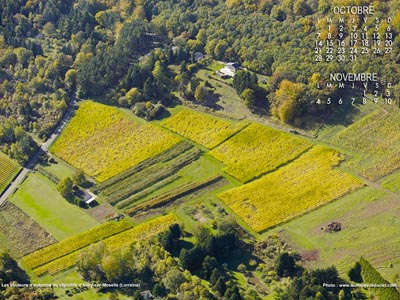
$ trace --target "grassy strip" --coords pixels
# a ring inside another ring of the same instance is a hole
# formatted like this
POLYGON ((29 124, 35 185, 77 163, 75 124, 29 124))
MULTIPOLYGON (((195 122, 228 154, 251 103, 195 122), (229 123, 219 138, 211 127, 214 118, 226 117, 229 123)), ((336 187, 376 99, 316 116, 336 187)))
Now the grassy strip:
POLYGON ((116 207, 120 209, 122 209, 132 205, 135 202, 142 198, 143 198, 157 190, 163 187, 168 185, 176 180, 180 178, 180 176, 176 174, 173 175, 165 179, 150 186, 142 191, 137 193, 122 201, 118 203, 117 203, 116 207))
POLYGON ((165 151, 158 155, 148 159, 142 162, 131 168, 126 170, 115 176, 99 184, 95 187, 93 189, 94 192, 98 193, 107 188, 119 182, 124 179, 129 177, 136 173, 141 171, 146 168, 152 165, 156 164, 160 162, 166 162, 178 156, 193 147, 193 145, 185 141, 181 141, 174 146, 165 151))
POLYGON ((134 215, 140 211, 142 211, 159 207, 175 200, 180 197, 187 195, 196 191, 204 187, 219 181, 223 179, 222 175, 218 175, 201 182, 189 183, 184 185, 179 188, 172 191, 167 192, 151 199, 131 208, 125 211, 130 215, 134 215))
POLYGON ((59 184, 60 180, 58 177, 53 174, 49 172, 41 166, 39 165, 38 164, 35 168, 35 170, 39 172, 41 174, 46 177, 51 181, 56 184, 59 184))
POLYGON ((200 157, 201 151, 197 148, 195 148, 180 156, 169 163, 165 165, 154 165, 147 168, 140 172, 136 173, 129 177, 104 190, 103 193, 107 198, 108 202, 114 205, 130 196, 142 191, 148 187, 177 173, 181 169, 192 162, 196 160, 200 157))
POLYGON ((118 222, 113 221, 105 223, 99 226, 52 245, 41 249, 22 258, 22 262, 28 267, 33 269, 59 258, 67 255, 79 249, 126 230, 132 227, 132 226, 126 219, 118 222))

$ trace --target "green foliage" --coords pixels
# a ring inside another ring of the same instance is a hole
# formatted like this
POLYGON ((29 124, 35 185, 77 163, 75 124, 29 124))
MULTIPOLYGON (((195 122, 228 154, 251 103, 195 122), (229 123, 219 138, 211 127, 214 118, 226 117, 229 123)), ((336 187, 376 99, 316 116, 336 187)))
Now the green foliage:
POLYGON ((180 253, 179 258, 181 263, 184 268, 190 271, 194 271, 200 268, 202 262, 204 258, 204 254, 202 249, 198 246, 196 246, 188 250, 187 250, 183 248, 180 253))
POLYGON ((222 232, 215 235, 211 233, 208 229, 202 228, 198 234, 197 238, 198 240, 198 246, 201 248, 205 255, 208 255, 220 259, 228 257, 240 244, 240 239, 238 234, 233 228, 225 232, 222 232))
POLYGON ((294 257, 287 252, 283 252, 277 259, 275 267, 276 272, 278 276, 282 277, 291 276, 293 275, 296 268, 296 261, 294 257))
POLYGON ((239 95, 240 95, 247 89, 251 89, 257 86, 258 82, 257 75, 254 73, 247 71, 241 70, 237 70, 233 79, 233 86, 239 95))
MULTIPOLYGON (((203 277, 204 278, 208 280, 214 271, 218 266, 218 262, 217 261, 214 257, 210 256, 206 256, 203 261, 201 265, 201 274, 203 277)), ((215 278, 214 279, 215 281, 215 278)))
POLYGON ((20 268, 15 260, 11 257, 9 253, 5 252, 0 253, 0 299, 38 299, 49 300, 57 298, 52 290, 48 289, 37 288, 27 287, 22 287, 16 288, 12 286, 8 287, 9 283, 30 284, 30 280, 27 274, 20 268))
POLYGON ((71 178, 69 177, 67 177, 60 181, 60 182, 57 187, 57 189, 64 198, 70 201, 73 199, 73 182, 71 178))
POLYGON ((155 296, 163 297, 166 296, 167 292, 165 287, 163 283, 159 282, 161 283, 156 283, 153 288, 152 293, 155 296))
MULTIPOLYGON (((389 284, 370 263, 369 261, 361 257, 359 263, 361 266, 361 275, 364 283, 368 284, 385 285, 389 284)), ((373 287, 367 288, 375 295, 380 299, 391 300, 400 300, 400 293, 394 287, 390 287, 384 286, 386 287, 373 287)))
POLYGON ((246 107, 250 108, 254 106, 255 104, 256 99, 254 90, 250 89, 251 88, 246 88, 240 95, 240 96, 243 100, 246 106, 246 107))
MULTIPOLYGON (((286 292, 277 299, 297 300, 320 299, 333 300, 337 300, 339 294, 343 294, 343 290, 339 289, 339 284, 344 284, 343 280, 339 278, 338 273, 335 267, 331 267, 324 269, 318 269, 311 271, 306 271, 299 277, 294 278, 291 282, 286 292), (326 286, 326 284, 333 284, 335 287, 326 286)), ((365 299, 363 298, 354 297, 355 293, 353 293, 353 298, 351 298, 352 289, 349 289, 344 290, 345 295, 345 299, 365 299)))
POLYGON ((206 100, 207 94, 207 89, 203 86, 200 85, 196 87, 194 94, 194 98, 199 102, 204 102, 206 100))
POLYGON ((82 186, 86 184, 87 182, 86 178, 83 172, 84 171, 79 170, 73 175, 72 180, 72 181, 74 184, 82 186))
POLYGON ((174 293, 176 293, 178 289, 183 282, 185 282, 185 278, 183 273, 177 269, 172 269, 167 273, 165 278, 163 282, 166 288, 170 290, 174 293))
MULTIPOLYGON (((4 252, 0 254, 0 283, 5 284, 7 284, 13 281, 23 284, 24 283, 29 283, 29 279, 27 274, 20 268, 15 260, 11 257, 9 253, 5 252, 4 252)), ((0 290, 2 289, 0 286, 0 290)))
POLYGON ((224 295, 225 291, 226 293, 226 288, 227 288, 223 278, 221 277, 220 277, 215 284, 214 286, 213 284, 213 289, 217 291, 220 295, 224 295))
POLYGON ((349 270, 348 275, 351 281, 358 282, 356 283, 361 283, 363 280, 361 276, 361 266, 360 262, 355 262, 351 269, 349 270))

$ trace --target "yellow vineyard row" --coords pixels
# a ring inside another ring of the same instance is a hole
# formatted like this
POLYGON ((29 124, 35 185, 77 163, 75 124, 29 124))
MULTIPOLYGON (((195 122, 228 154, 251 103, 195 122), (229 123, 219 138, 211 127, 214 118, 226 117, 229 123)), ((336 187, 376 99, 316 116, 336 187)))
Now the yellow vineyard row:
POLYGON ((84 247, 131 228, 133 226, 126 220, 117 221, 112 221, 108 222, 89 230, 49 246, 27 255, 22 258, 22 262, 29 268, 35 268, 44 264, 73 252, 84 247))
MULTIPOLYGON (((103 241, 109 252, 112 252, 122 248, 127 247, 136 241, 150 238, 167 229, 171 225, 179 222, 174 214, 169 214, 141 224, 137 226, 105 239, 103 241)), ((76 261, 81 251, 86 250, 89 246, 86 247, 52 261, 33 270, 36 275, 40 276, 46 273, 54 274, 72 267, 76 264, 76 261)))
POLYGON ((188 109, 184 109, 166 120, 162 125, 167 128, 204 146, 209 149, 214 147, 231 136, 247 124, 243 122, 237 123, 233 123, 207 115, 192 111, 188 109))
POLYGON ((63 159, 89 175, 95 177, 100 183, 133 166, 168 149, 179 142, 180 139, 162 130, 150 125, 142 125, 131 120, 116 109, 108 106, 88 101, 82 104, 74 117, 52 148, 53 152, 63 159))
POLYGON ((0 193, 2 190, 8 183, 17 172, 19 168, 18 164, 6 156, 0 153, 0 193))
POLYGON ((266 175, 259 179, 234 189, 224 192, 219 195, 220 199, 226 203, 234 212, 251 226, 256 232, 261 232, 268 228, 283 222, 334 199, 362 185, 362 181, 356 178, 333 168, 339 164, 341 157, 339 153, 321 146, 315 146, 310 151, 303 155, 298 159, 274 172, 266 175))
POLYGON ((257 124, 252 124, 239 133, 216 148, 209 153, 227 165, 224 171, 243 182, 246 182, 266 172, 271 171, 283 164, 295 158, 312 146, 310 142, 270 128, 257 124))

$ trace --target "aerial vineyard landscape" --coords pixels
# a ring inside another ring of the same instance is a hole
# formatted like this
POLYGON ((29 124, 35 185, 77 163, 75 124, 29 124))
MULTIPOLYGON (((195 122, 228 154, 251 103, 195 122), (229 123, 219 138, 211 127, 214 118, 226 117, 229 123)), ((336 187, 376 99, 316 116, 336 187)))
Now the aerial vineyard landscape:
POLYGON ((250 183, 223 193, 219 196, 232 210, 245 220, 255 231, 260 232, 268 228, 321 205, 338 197, 362 185, 362 181, 354 177, 334 169, 339 163, 341 159, 340 154, 332 150, 320 146, 316 146, 296 160, 278 170, 250 183))
POLYGON ((141 125, 129 119, 116 109, 92 102, 86 102, 80 108, 74 118, 52 148, 53 152, 63 159, 101 182, 112 177, 142 161, 160 153, 177 143, 179 139, 150 125, 141 125))
POLYGON ((163 123, 163 126, 188 138, 210 149, 216 146, 233 135, 238 131, 246 125, 242 123, 235 124, 235 123, 211 117, 211 116, 197 113, 186 109, 181 111, 163 123))
POLYGON ((399 154, 400 144, 400 136, 398 133, 400 130, 400 113, 398 109, 389 111, 385 110, 376 110, 364 118, 340 132, 332 139, 333 143, 354 153, 366 153, 365 157, 355 155, 354 160, 349 163, 350 167, 357 172, 369 179, 374 179, 379 178, 399 168, 400 166, 400 158, 399 154))
POLYGON ((312 146, 310 142, 270 128, 257 124, 252 124, 239 133, 216 148, 209 153, 227 165, 225 171, 242 182, 247 182, 253 178, 268 172, 272 171, 282 165, 296 158, 312 146))
MULTIPOLYGON (((51 248, 41 250, 36 254, 34 253, 23 258, 23 261, 38 275, 43 275, 47 272, 51 274, 55 274, 71 267, 75 265, 77 258, 82 251, 87 250, 84 246, 92 244, 97 240, 95 239, 90 242, 81 241, 81 246, 71 247, 69 244, 71 240, 64 242, 66 243, 52 245, 51 248), (44 257, 45 252, 51 255, 45 256, 44 257), (54 253, 57 249, 59 252, 54 253)), ((135 241, 149 238, 164 230, 164 229, 178 221, 173 215, 167 215, 142 224, 130 229, 124 228, 121 233, 116 232, 112 234, 112 230, 102 237, 105 239, 102 241, 110 252, 115 251, 124 247, 129 247, 131 243, 135 241), (109 233, 111 236, 107 237, 109 233)), ((85 236, 90 239, 92 232, 88 232, 85 236)))
POLYGON ((112 0, 0 0, 0 300, 400 300, 400 1, 334 0, 112 0))

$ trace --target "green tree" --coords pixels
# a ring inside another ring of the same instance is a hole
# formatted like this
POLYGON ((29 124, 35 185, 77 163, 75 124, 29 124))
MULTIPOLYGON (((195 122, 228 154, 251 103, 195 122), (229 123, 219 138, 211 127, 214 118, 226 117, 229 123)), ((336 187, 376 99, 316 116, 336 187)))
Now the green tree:
POLYGON ((246 106, 247 107, 249 108, 254 106, 255 104, 256 99, 254 90, 249 88, 246 88, 241 94, 240 96, 243 100, 246 106))
POLYGON ((85 280, 90 281, 100 282, 105 279, 105 275, 102 268, 102 261, 103 257, 107 254, 106 248, 103 242, 96 244, 92 244, 88 249, 81 252, 78 257, 77 261, 77 265, 78 271, 82 276, 85 280))
POLYGON ((70 69, 65 73, 65 77, 64 81, 68 88, 71 90, 76 88, 77 77, 78 75, 78 71, 74 69, 70 69))
POLYGON ((86 184, 87 182, 86 178, 83 171, 81 170, 79 170, 73 175, 72 180, 72 181, 74 184, 82 186, 86 184))
POLYGON ((57 189, 64 198, 68 200, 72 200, 70 199, 73 198, 73 182, 71 178, 69 177, 67 177, 60 181, 60 182, 57 187, 57 189))
POLYGON ((218 263, 216 259, 215 258, 210 256, 206 256, 204 259, 204 260, 201 265, 201 275, 208 280, 210 277, 214 269, 218 267, 218 263))
POLYGON ((276 261, 275 268, 277 275, 281 277, 291 276, 294 272, 295 268, 295 261, 294 257, 287 252, 284 252, 278 257, 276 261))
POLYGON ((199 102, 204 102, 206 100, 207 94, 207 90, 204 86, 200 85, 196 87, 194 94, 195 99, 199 102))
POLYGON ((138 88, 134 87, 133 86, 126 94, 127 100, 130 106, 131 105, 132 105, 139 102, 142 98, 141 94, 138 88))
POLYGON ((183 273, 177 269, 174 268, 167 273, 165 278, 164 280, 164 284, 167 289, 169 289, 172 293, 176 293, 178 290, 181 284, 185 282, 186 281, 185 277, 183 273))
POLYGON ((361 265, 358 261, 354 263, 354 264, 351 268, 348 273, 350 280, 355 282, 360 283, 364 280, 362 280, 361 271, 361 265))
POLYGON ((221 277, 219 277, 217 281, 213 287, 214 290, 219 291, 217 292, 221 295, 225 295, 224 294, 226 290, 226 285, 223 278, 221 277))
POLYGON ((163 283, 159 282, 160 283, 156 283, 153 288, 152 293, 155 296, 163 297, 166 296, 167 292, 165 287, 163 283))
POLYGON ((258 84, 258 79, 256 74, 248 71, 242 70, 237 70, 233 79, 233 86, 239 95, 241 95, 245 89, 254 89, 258 84))
MULTIPOLYGON (((11 256, 8 252, 3 252, 1 253, 0 254, 0 283, 5 284, 7 284, 13 281, 15 281, 21 283, 29 283, 29 278, 27 274, 19 267, 17 263, 11 256)), ((0 289, 1 291, 1 286, 0 289)))

